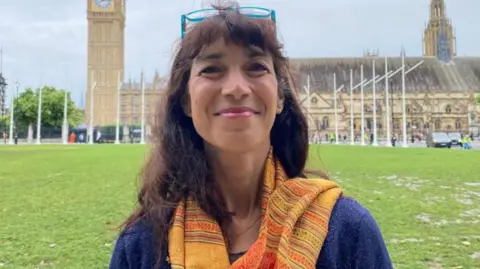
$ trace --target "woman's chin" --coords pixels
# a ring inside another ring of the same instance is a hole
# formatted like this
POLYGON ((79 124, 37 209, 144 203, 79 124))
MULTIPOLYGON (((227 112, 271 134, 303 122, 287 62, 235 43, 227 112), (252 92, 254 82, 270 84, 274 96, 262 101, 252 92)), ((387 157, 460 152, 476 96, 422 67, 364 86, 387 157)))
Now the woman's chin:
POLYGON ((229 136, 224 136, 217 140, 209 144, 218 150, 224 151, 235 152, 246 152, 251 151, 257 149, 263 145, 267 145, 270 146, 270 142, 269 139, 259 139, 259 137, 250 136, 242 135, 227 135, 229 136))

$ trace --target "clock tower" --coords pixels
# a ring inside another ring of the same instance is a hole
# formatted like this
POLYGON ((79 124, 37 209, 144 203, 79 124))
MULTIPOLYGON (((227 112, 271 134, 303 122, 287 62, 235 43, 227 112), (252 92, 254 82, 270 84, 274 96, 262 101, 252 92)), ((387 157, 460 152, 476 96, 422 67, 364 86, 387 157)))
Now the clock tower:
POLYGON ((124 43, 125 15, 125 0, 87 0, 88 41, 87 56, 87 82, 85 116, 87 124, 92 119, 91 110, 93 104, 93 126, 114 124, 116 121, 117 99, 117 88, 124 78, 124 43), (92 85, 96 85, 92 92, 92 85))
POLYGON ((440 60, 444 62, 449 62, 453 56, 456 56, 456 39, 453 27, 450 19, 446 15, 446 8, 444 0, 431 0, 430 5, 430 18, 428 24, 427 24, 423 34, 423 54, 426 56, 435 56, 440 60))

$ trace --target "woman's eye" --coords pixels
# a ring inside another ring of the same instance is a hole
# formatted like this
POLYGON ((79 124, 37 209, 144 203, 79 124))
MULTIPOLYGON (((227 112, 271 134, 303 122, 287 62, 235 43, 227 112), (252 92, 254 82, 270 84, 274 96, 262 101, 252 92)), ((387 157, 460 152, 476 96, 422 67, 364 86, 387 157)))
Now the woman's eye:
POLYGON ((260 72, 268 71, 268 70, 263 64, 257 63, 253 63, 251 66, 250 64, 249 71, 260 72))
POLYGON ((208 74, 217 73, 221 71, 221 69, 217 67, 213 66, 208 66, 210 67, 207 67, 203 69, 202 69, 200 73, 203 74, 203 73, 208 74))

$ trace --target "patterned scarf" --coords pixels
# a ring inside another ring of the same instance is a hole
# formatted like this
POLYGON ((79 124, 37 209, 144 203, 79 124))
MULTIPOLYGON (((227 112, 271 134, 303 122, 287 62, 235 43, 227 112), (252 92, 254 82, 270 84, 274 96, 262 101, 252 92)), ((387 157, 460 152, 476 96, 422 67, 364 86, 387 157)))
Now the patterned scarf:
POLYGON ((328 230, 328 224, 332 209, 342 192, 338 185, 331 181, 320 179, 288 179, 279 161, 274 158, 271 150, 265 164, 262 201, 262 221, 258 239, 243 256, 230 265, 227 249, 219 224, 205 213, 201 209, 191 197, 179 203, 175 212, 173 225, 169 232, 169 258, 173 269, 181 268, 192 269, 222 269, 231 268, 235 269, 278 268, 314 268, 328 230))

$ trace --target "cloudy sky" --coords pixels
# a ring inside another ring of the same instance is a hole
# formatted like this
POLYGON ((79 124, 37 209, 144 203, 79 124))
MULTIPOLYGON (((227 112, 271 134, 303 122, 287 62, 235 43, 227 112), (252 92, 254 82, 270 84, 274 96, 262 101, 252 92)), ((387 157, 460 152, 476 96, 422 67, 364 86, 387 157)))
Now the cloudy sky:
MULTIPOLYGON (((364 49, 379 49, 381 55, 399 55, 400 47, 404 46, 408 55, 422 55, 422 32, 429 15, 429 0, 257 0, 240 0, 240 4, 257 5, 276 9, 279 30, 284 42, 287 55, 291 57, 315 57, 362 56, 364 49)), ((0 0, 0 44, 3 48, 3 71, 10 84, 18 78, 22 87, 35 87, 44 84, 71 89, 75 100, 79 103, 86 86, 86 28, 87 24, 86 17, 87 0, 0 0)), ((179 14, 201 7, 203 0, 127 0, 126 52, 126 78, 138 79, 141 69, 145 70, 147 78, 152 78, 156 69, 164 76, 168 71, 173 43, 179 36, 179 14)), ((480 56, 480 35, 478 35, 480 0, 446 0, 447 14, 452 20, 457 32, 458 55, 480 56)))

